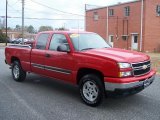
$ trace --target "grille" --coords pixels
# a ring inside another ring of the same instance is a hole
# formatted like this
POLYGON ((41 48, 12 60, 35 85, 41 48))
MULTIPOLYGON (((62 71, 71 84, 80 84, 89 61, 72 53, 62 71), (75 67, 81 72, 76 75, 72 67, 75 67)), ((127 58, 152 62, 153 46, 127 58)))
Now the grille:
POLYGON ((148 73, 150 71, 151 65, 150 61, 146 61, 144 62, 136 63, 132 63, 133 71, 134 75, 137 76, 143 75, 148 73))

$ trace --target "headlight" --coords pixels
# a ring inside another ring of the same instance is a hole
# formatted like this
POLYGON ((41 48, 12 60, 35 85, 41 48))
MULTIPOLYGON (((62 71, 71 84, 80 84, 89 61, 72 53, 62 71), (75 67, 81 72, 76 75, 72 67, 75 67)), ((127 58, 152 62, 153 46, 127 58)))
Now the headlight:
POLYGON ((119 77, 127 77, 132 75, 132 72, 130 71, 126 71, 128 72, 121 72, 119 73, 119 77))
POLYGON ((118 63, 120 69, 121 68, 130 68, 131 66, 131 64, 127 63, 118 63))

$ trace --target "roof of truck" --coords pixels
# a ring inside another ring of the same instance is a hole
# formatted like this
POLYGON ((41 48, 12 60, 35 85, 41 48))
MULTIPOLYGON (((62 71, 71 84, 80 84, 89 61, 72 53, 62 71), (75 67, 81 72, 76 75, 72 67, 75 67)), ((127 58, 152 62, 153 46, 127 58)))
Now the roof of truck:
POLYGON ((44 31, 39 33, 61 33, 66 34, 79 33, 92 33, 94 32, 81 31, 44 31))

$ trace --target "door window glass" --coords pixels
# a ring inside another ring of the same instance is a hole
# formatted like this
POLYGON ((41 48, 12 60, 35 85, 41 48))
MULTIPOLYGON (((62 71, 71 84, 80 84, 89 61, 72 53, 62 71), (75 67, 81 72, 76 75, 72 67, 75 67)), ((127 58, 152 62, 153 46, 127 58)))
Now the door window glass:
POLYGON ((138 36, 134 36, 134 43, 138 43, 138 36))
POLYGON ((41 33, 37 40, 36 48, 39 49, 45 49, 46 47, 47 42, 49 35, 50 34, 44 33, 42 35, 41 33))
POLYGON ((65 44, 68 48, 69 51, 69 45, 65 36, 66 35, 60 34, 54 34, 52 37, 50 44, 49 50, 52 50, 57 51, 58 46, 62 44, 65 44))

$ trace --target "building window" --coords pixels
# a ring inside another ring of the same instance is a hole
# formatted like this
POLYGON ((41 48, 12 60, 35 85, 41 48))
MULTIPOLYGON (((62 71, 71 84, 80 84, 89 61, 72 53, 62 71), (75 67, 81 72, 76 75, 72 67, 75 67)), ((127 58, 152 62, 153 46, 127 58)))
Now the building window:
POLYGON ((159 17, 160 15, 160 5, 157 5, 156 12, 159 17))
POLYGON ((113 42, 114 38, 114 36, 110 36, 110 42, 113 42))
POLYGON ((114 9, 109 9, 109 16, 113 16, 114 14, 114 9))
POLYGON ((94 12, 94 20, 97 21, 99 17, 97 12, 94 12))
POLYGON ((126 16, 130 16, 130 7, 128 6, 124 8, 124 15, 126 16))

